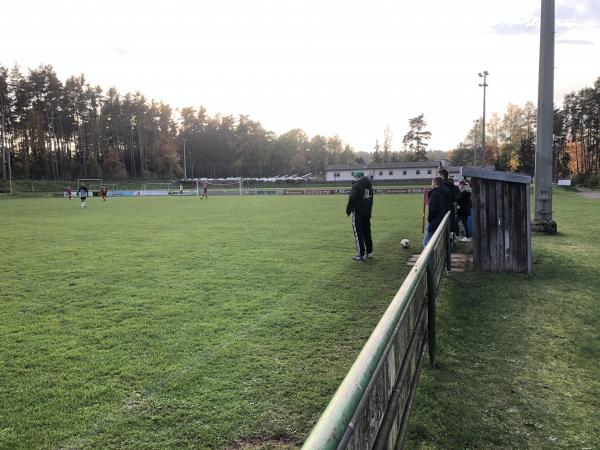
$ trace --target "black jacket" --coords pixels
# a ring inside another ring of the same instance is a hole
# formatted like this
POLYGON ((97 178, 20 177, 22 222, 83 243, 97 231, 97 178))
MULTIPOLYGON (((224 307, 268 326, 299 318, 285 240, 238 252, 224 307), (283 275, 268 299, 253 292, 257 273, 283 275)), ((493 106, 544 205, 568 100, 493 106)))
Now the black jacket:
POLYGON ((429 230, 432 233, 436 231, 446 213, 450 210, 451 200, 451 195, 446 186, 442 186, 434 188, 430 191, 429 196, 428 216, 429 230))
MULTIPOLYGON (((451 204, 453 205, 456 202, 460 192, 459 188, 451 181, 447 180, 449 181, 444 182, 444 185, 448 190, 450 194, 451 204)), ((452 211, 454 207, 452 205, 452 209, 452 211)))
POLYGON ((457 215, 462 216, 469 216, 471 209, 472 205, 471 200, 471 192, 464 188, 459 194, 456 200, 458 205, 457 208, 457 215))
POLYGON ((365 175, 359 179, 353 182, 353 183, 346 209, 346 214, 349 215, 354 212, 359 216, 365 218, 371 218, 373 199, 373 189, 370 181, 365 175))

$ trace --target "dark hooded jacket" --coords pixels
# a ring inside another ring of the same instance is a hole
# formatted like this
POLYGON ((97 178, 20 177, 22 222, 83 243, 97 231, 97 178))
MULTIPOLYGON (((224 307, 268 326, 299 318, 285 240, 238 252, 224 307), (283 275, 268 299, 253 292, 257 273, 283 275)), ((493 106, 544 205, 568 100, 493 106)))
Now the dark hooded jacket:
POLYGON ((429 232, 435 232, 447 212, 450 211, 451 199, 451 194, 446 186, 442 185, 434 188, 430 191, 429 196, 428 214, 429 232))
POLYGON ((353 182, 346 209, 346 214, 349 215, 354 212, 359 216, 365 218, 371 218, 373 202, 373 190, 372 185, 368 177, 364 176, 353 182))

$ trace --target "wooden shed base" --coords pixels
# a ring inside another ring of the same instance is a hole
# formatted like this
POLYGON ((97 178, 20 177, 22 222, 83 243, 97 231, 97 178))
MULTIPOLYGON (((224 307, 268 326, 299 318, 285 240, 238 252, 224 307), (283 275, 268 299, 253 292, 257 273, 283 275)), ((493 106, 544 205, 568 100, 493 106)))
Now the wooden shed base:
MULTIPOLYGON (((451 270, 454 272, 467 272, 473 270, 472 258, 472 254, 456 253, 452 253, 451 258, 451 270)), ((409 266, 414 266, 420 254, 412 254, 408 259, 406 263, 409 266)))

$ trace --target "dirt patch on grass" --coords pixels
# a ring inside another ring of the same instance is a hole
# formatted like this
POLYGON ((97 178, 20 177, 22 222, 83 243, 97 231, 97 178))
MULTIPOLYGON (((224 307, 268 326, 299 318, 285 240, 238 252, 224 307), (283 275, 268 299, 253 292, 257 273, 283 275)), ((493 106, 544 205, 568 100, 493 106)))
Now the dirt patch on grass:
POLYGON ((596 199, 600 200, 600 191, 589 191, 587 192, 580 192, 579 195, 589 199, 596 199))
POLYGON ((237 442, 233 445, 226 450, 296 450, 300 448, 300 446, 289 441, 282 441, 274 439, 266 439, 256 438, 254 439, 250 439, 246 441, 241 442, 237 442))
POLYGON ((300 446, 290 441, 282 440, 268 439, 258 438, 255 438, 244 441, 238 442, 229 448, 228 450, 275 450, 296 450, 300 448, 300 446))

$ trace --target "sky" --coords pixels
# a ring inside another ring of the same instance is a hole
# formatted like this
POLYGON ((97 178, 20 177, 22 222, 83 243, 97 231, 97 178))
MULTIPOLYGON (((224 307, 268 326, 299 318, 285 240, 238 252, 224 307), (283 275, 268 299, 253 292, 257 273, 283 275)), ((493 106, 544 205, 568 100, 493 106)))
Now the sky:
MULTIPOLYGON (((483 94, 477 72, 489 71, 486 114, 503 113, 508 103, 522 105, 529 100, 537 104, 540 0, 359 0, 195 0, 144 1, 122 0, 36 0, 2 1, 3 38, 0 44, 0 64, 11 68, 17 62, 23 71, 51 63, 61 80, 83 73, 89 82, 105 89, 115 86, 120 93, 139 91, 147 97, 168 103, 174 108, 205 106, 209 114, 246 114, 277 134, 299 127, 309 135, 338 136, 359 151, 372 151, 377 138, 382 143, 384 127, 389 126, 393 133, 392 150, 401 150, 409 119, 423 113, 432 134, 430 149, 449 150, 458 146, 482 112, 483 94)), ((556 0, 555 101, 559 105, 564 94, 593 84, 600 75, 600 0, 556 0)))

